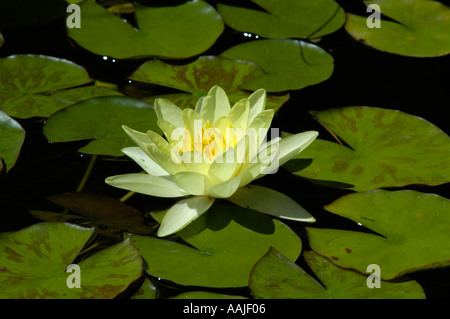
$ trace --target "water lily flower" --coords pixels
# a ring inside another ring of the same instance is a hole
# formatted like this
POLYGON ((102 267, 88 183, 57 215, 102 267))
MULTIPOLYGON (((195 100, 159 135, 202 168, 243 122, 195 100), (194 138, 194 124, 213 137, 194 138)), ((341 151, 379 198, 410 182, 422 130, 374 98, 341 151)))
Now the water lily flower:
POLYGON ((273 109, 265 109, 266 93, 264 89, 257 90, 248 97, 237 102, 232 107, 224 90, 218 86, 214 86, 205 97, 199 99, 194 109, 182 109, 166 99, 156 99, 154 103, 159 125, 166 138, 152 131, 144 133, 122 126, 125 131, 138 146, 123 148, 123 152, 141 166, 145 173, 126 174, 108 177, 106 183, 115 187, 152 196, 172 198, 182 198, 167 210, 156 234, 161 237, 172 234, 182 229, 207 211, 217 198, 226 199, 235 204, 281 218, 305 222, 315 222, 314 218, 293 199, 277 191, 265 187, 248 184, 254 180, 274 171, 313 142, 319 133, 312 131, 308 131, 281 138, 276 136, 269 141, 265 140, 274 115, 273 109))

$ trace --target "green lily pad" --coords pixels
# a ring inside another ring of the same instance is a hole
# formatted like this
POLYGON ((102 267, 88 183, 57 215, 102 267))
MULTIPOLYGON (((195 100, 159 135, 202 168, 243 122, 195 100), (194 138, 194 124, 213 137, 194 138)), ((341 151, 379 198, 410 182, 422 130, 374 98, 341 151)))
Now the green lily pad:
POLYGON ((135 9, 136 27, 125 21, 121 17, 114 15, 92 0, 87 0, 79 4, 82 12, 82 28, 72 28, 67 30, 69 36, 82 47, 96 54, 109 56, 119 59, 153 56, 157 56, 169 58, 185 58, 197 55, 207 50, 216 40, 223 30, 224 26, 220 16, 215 9, 204 1, 194 0, 177 6, 157 7, 144 6, 134 2, 135 9))
POLYGON ((431 268, 443 267, 450 264, 450 200, 434 194, 429 194, 408 190, 391 192, 383 190, 374 190, 364 193, 355 193, 344 196, 325 207, 329 211, 333 213, 355 221, 375 232, 376 234, 348 230, 307 228, 311 248, 318 253, 327 257, 334 263, 342 267, 364 272, 369 264, 378 264, 381 270, 380 277, 389 280, 411 272, 431 268))
POLYGON ((83 140, 92 140, 86 146, 82 147, 79 151, 86 154, 91 154, 117 156, 123 156, 122 148, 135 145, 123 130, 121 125, 126 125, 136 130, 144 132, 148 130, 152 130, 159 133, 160 131, 156 123, 156 114, 152 106, 147 103, 136 99, 125 97, 100 97, 90 99, 77 103, 57 112, 48 119, 43 127, 43 131, 47 139, 52 142, 65 142, 83 140))
MULTIPOLYGON (((64 93, 54 94, 59 91, 89 83, 91 80, 86 70, 82 67, 72 62, 62 59, 39 55, 15 55, 0 59, 0 68, 2 71, 0 75, 0 104, 2 109, 11 116, 21 118, 27 118, 35 116, 40 116, 45 117, 49 116, 58 110, 72 103, 64 93)), ((78 100, 82 98, 85 92, 80 92, 76 95, 81 95, 78 100)))
POLYGON ((267 12, 220 4, 218 4, 218 10, 227 25, 236 30, 244 32, 250 32, 266 38, 317 38, 335 31, 342 27, 345 21, 345 12, 334 0, 317 0, 315 1, 303 0, 273 1, 269 0, 251 0, 267 12))
POLYGON ((417 57, 429 57, 442 56, 450 53, 450 8, 446 6, 438 1, 418 0, 372 0, 368 1, 364 1, 367 5, 371 4, 378 5, 382 14, 392 19, 394 21, 380 20, 380 28, 369 28, 367 25, 367 17, 363 17, 351 14, 347 14, 347 20, 345 28, 352 37, 376 49, 387 52, 401 55, 417 57))
MULTIPOLYGON (((235 103, 243 98, 247 98, 251 93, 240 88, 241 85, 256 77, 262 76, 264 73, 259 67, 252 63, 231 60, 218 56, 201 56, 193 62, 183 65, 175 65, 156 60, 150 60, 141 65, 129 78, 136 81, 154 84, 168 87, 188 93, 177 93, 155 96, 147 100, 152 101, 156 98, 164 98, 171 101, 180 107, 185 108, 194 108, 199 98, 207 95, 208 91, 215 85, 221 86, 226 92, 231 102, 235 103)), ((269 94, 267 97, 267 108, 272 108, 278 110, 289 98, 289 94, 278 96, 269 94)))
MULTIPOLYGON (((15 164, 20 153, 25 137, 25 131, 19 123, 10 117, 4 112, 0 110, 0 157, 4 162, 6 166, 6 170, 9 171, 15 164)), ((0 170, 3 170, 3 165, 0 160, 0 170)))
MULTIPOLYGON (((111 96, 125 96, 122 93, 114 89, 97 85, 87 85, 85 86, 63 90, 58 91, 50 95, 54 99, 61 102, 62 108, 71 104, 92 98, 96 97, 111 96)), ((54 113, 53 111, 50 115, 54 113)))
POLYGON ((130 298, 132 299, 156 299, 158 293, 156 288, 154 284, 147 278, 146 277, 143 283, 136 293, 130 298))
POLYGON ((334 66, 334 61, 333 57, 321 48, 311 43, 297 40, 287 39, 267 39, 265 40, 257 40, 237 45, 223 52, 221 56, 234 60, 247 61, 257 64, 265 73, 250 80, 241 85, 240 88, 250 90, 256 90, 260 88, 264 88, 269 92, 280 92, 290 90, 297 90, 312 85, 317 84, 328 79, 333 72, 334 66))
POLYGON ((260 259, 253 269, 250 277, 249 286, 255 298, 272 299, 421 299, 425 298, 423 288, 415 281, 409 281, 400 283, 380 282, 380 288, 368 288, 366 276, 355 272, 345 270, 340 268, 314 252, 306 251, 303 254, 307 264, 321 282, 319 282, 290 260, 272 248, 260 259))
POLYGON ((136 248, 127 240, 98 252, 77 263, 79 267, 80 288, 69 288, 67 284, 71 272, 66 272, 67 267, 73 263, 78 254, 92 234, 93 230, 69 224, 59 223, 38 223, 21 230, 14 232, 0 234, 0 282, 1 286, 0 297, 7 299, 42 299, 46 298, 55 299, 90 299, 97 298, 102 299, 113 298, 123 291, 142 274, 142 260, 136 248))
POLYGON ((327 181, 336 182, 355 191, 365 191, 377 188, 390 187, 399 187, 412 184, 441 185, 448 182, 450 175, 450 167, 447 162, 450 157, 450 140, 447 134, 424 119, 399 111, 373 107, 346 107, 330 109, 313 113, 314 117, 329 131, 343 140, 349 147, 324 140, 316 139, 309 147, 286 164, 286 168, 297 175, 316 181, 327 181))
POLYGON ((291 229, 281 222, 266 215, 232 205, 222 204, 216 202, 208 213, 205 229, 199 233, 188 237, 180 236, 189 246, 174 241, 138 235, 131 235, 131 238, 145 260, 148 266, 146 270, 151 275, 172 281, 178 284, 211 287, 240 287, 247 286, 250 270, 259 258, 271 247, 275 247, 294 260, 301 254, 301 240, 291 229))

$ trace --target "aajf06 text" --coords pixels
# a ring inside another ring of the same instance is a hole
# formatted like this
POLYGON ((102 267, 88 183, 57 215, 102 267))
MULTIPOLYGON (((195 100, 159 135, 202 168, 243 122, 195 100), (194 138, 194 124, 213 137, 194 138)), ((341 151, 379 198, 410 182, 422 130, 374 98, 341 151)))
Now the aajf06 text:
POLYGON ((228 309, 225 311, 229 314, 239 314, 243 315, 250 314, 264 314, 266 310, 265 308, 265 304, 260 304, 250 303, 238 304, 240 303, 236 304, 229 304, 228 309))

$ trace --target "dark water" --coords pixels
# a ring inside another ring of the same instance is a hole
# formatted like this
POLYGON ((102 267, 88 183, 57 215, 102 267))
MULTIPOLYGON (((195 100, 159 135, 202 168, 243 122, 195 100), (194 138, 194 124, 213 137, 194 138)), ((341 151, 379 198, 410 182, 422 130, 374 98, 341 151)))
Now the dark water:
MULTIPOLYGON (((448 133, 448 124, 450 56, 435 58, 411 58, 380 52, 356 42, 343 29, 322 38, 318 44, 335 58, 335 71, 329 80, 291 93, 291 99, 281 108, 273 122, 273 126, 292 133, 309 130, 319 130, 321 138, 331 140, 331 136, 310 116, 309 111, 342 106, 364 105, 397 109, 426 119, 448 133)), ((77 151, 85 142, 49 144, 42 133, 43 119, 34 118, 20 121, 27 132, 26 139, 16 166, 6 175, 0 175, 0 231, 17 230, 38 221, 28 213, 29 209, 51 210, 56 208, 44 198, 51 195, 75 190, 88 164, 90 156, 82 156, 77 151)), ((0 48, 0 56, 4 57, 13 54, 42 54, 68 59, 85 67, 92 78, 117 84, 122 91, 135 96, 145 95, 144 87, 128 83, 127 78, 144 60, 117 60, 113 62, 73 45, 66 37, 63 18, 56 19, 33 26, 0 28, 6 40, 5 45, 0 48)), ((350 229, 357 227, 354 223, 327 214, 322 207, 350 191, 318 186, 281 170, 278 174, 266 176, 256 183, 276 189, 298 201, 319 220, 318 226, 350 229)), ((104 184, 105 177, 136 170, 129 162, 98 159, 84 191, 109 195, 118 199, 124 192, 104 184)), ((450 298, 450 272, 447 268, 419 273, 412 275, 424 288, 428 298, 450 298)), ((202 55, 215 55, 238 43, 251 40, 227 27, 225 32, 214 46, 202 55)), ((135 196, 126 202, 144 212, 168 206, 172 201, 135 196)), ((337 0, 346 12, 366 15, 365 6, 358 1, 337 0)), ((436 193, 446 197, 450 194, 449 184, 435 187, 411 186, 404 188, 436 193)), ((305 239, 305 232, 302 225, 286 222, 290 227, 305 239)), ((233 4, 237 1, 221 1, 233 4)))

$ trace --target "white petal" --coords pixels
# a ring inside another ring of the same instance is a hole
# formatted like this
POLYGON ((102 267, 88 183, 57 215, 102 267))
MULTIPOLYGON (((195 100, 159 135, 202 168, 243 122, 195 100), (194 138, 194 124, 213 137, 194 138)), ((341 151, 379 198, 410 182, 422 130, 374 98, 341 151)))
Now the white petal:
POLYGON ((220 181, 220 182, 229 180, 236 173, 239 168, 241 164, 238 160, 236 152, 234 148, 227 148, 215 156, 214 162, 210 165, 208 170, 207 175, 213 178, 213 181, 220 181))
POLYGON ((176 174, 172 175, 173 181, 180 187, 190 194, 200 196, 206 194, 210 184, 209 180, 207 176, 199 173, 188 171, 183 171, 176 174))
POLYGON ((206 175, 211 164, 207 159, 205 159, 204 153, 200 151, 189 151, 181 154, 179 158, 184 169, 182 170, 186 171, 190 171, 206 175))
POLYGON ((264 168, 267 164, 259 162, 257 163, 251 163, 246 166, 238 175, 241 177, 240 186, 241 187, 245 186, 260 176, 264 168))
POLYGON ((166 236, 174 233, 184 228, 185 227, 204 213, 211 207, 214 202, 214 198, 207 197, 201 196, 202 197, 198 196, 185 199, 179 201, 175 204, 168 210, 161 223, 158 230, 157 235, 160 237, 166 236))
POLYGON ((173 147, 169 142, 160 135, 150 130, 146 132, 146 133, 157 147, 161 150, 170 155, 173 147))
POLYGON ((147 146, 150 145, 154 145, 154 143, 148 135, 144 133, 131 129, 124 125, 122 127, 126 133, 137 145, 138 146, 146 152, 147 152, 147 146))
POLYGON ((179 163, 175 162, 174 163, 173 157, 177 157, 174 155, 172 158, 172 154, 167 154, 167 152, 162 150, 156 146, 154 145, 148 145, 146 149, 148 153, 150 158, 161 167, 170 175, 172 175, 184 170, 184 166, 179 163))
POLYGON ((203 105, 204 105, 205 96, 199 98, 194 109, 198 114, 202 114, 203 105))
POLYGON ((296 134, 285 137, 283 137, 279 143, 279 165, 281 166, 293 157, 299 153, 312 143, 318 135, 318 132, 314 131, 307 131, 300 133, 296 134))
POLYGON ((269 110, 264 110, 257 114, 254 119, 249 126, 255 129, 259 129, 262 128, 268 130, 272 122, 274 115, 274 110, 272 109, 267 109, 269 110))
POLYGON ((227 199, 240 206, 262 212, 274 216, 287 219, 305 222, 315 222, 315 219, 307 211, 291 198, 277 191, 264 187, 255 185, 239 188, 234 195, 227 199))
POLYGON ((233 195, 237 190, 240 184, 240 176, 235 177, 225 182, 216 185, 210 188, 209 191, 210 195, 216 198, 227 198, 233 195))
POLYGON ((211 124, 215 122, 218 118, 222 116, 226 116, 230 110, 230 104, 227 96, 225 92, 222 88, 218 86, 213 86, 208 93, 203 102, 202 111, 201 115, 206 123, 208 119, 211 124))
POLYGON ((156 112, 158 120, 164 120, 169 122, 176 127, 183 127, 182 114, 182 110, 177 106, 173 103, 165 99, 157 98, 154 102, 156 112))
POLYGON ((265 110, 259 113, 252 122, 249 126, 248 130, 252 130, 256 133, 257 139, 256 143, 249 145, 256 150, 266 141, 266 136, 269 129, 271 125, 273 119, 274 113, 273 109, 268 109, 270 110, 265 110))
POLYGON ((132 159, 146 172, 151 175, 156 176, 166 176, 169 174, 165 170, 149 157, 141 148, 137 147, 130 147, 122 149, 122 152, 132 159))
POLYGON ((245 129, 248 127, 248 121, 250 109, 250 102, 246 99, 242 99, 234 104, 234 105, 230 110, 227 116, 227 118, 231 123, 234 128, 240 128, 238 127, 245 129))
POLYGON ((174 181, 167 177, 155 176, 144 174, 126 174, 113 176, 106 178, 105 182, 110 185, 119 188, 143 194, 159 197, 179 197, 189 195, 189 194, 178 186, 174 181))
POLYGON ((172 144, 174 144, 174 142, 172 138, 173 137, 172 134, 173 132, 177 127, 170 122, 165 120, 157 120, 157 123, 160 128, 169 142, 172 144))
POLYGON ((266 97, 266 91, 263 89, 259 89, 251 94, 248 99, 250 102, 251 107, 250 110, 248 122, 249 126, 251 124, 257 115, 265 109, 266 97))
MULTIPOLYGON (((256 162, 258 165, 250 165, 244 169, 243 173, 244 175, 246 169, 250 170, 253 180, 261 177, 267 174, 273 174, 277 172, 280 166, 279 159, 279 141, 282 140, 278 137, 273 139, 266 143, 263 143, 258 150, 257 156, 253 159, 252 164, 256 162), (258 174, 256 167, 259 171, 258 174)), ((242 181, 240 186, 243 186, 242 181)))
POLYGON ((202 132, 202 128, 203 120, 200 114, 198 114, 195 110, 188 108, 187 108, 182 111, 183 125, 179 128, 183 127, 186 128, 189 132, 191 137, 195 140, 201 136, 202 132))

